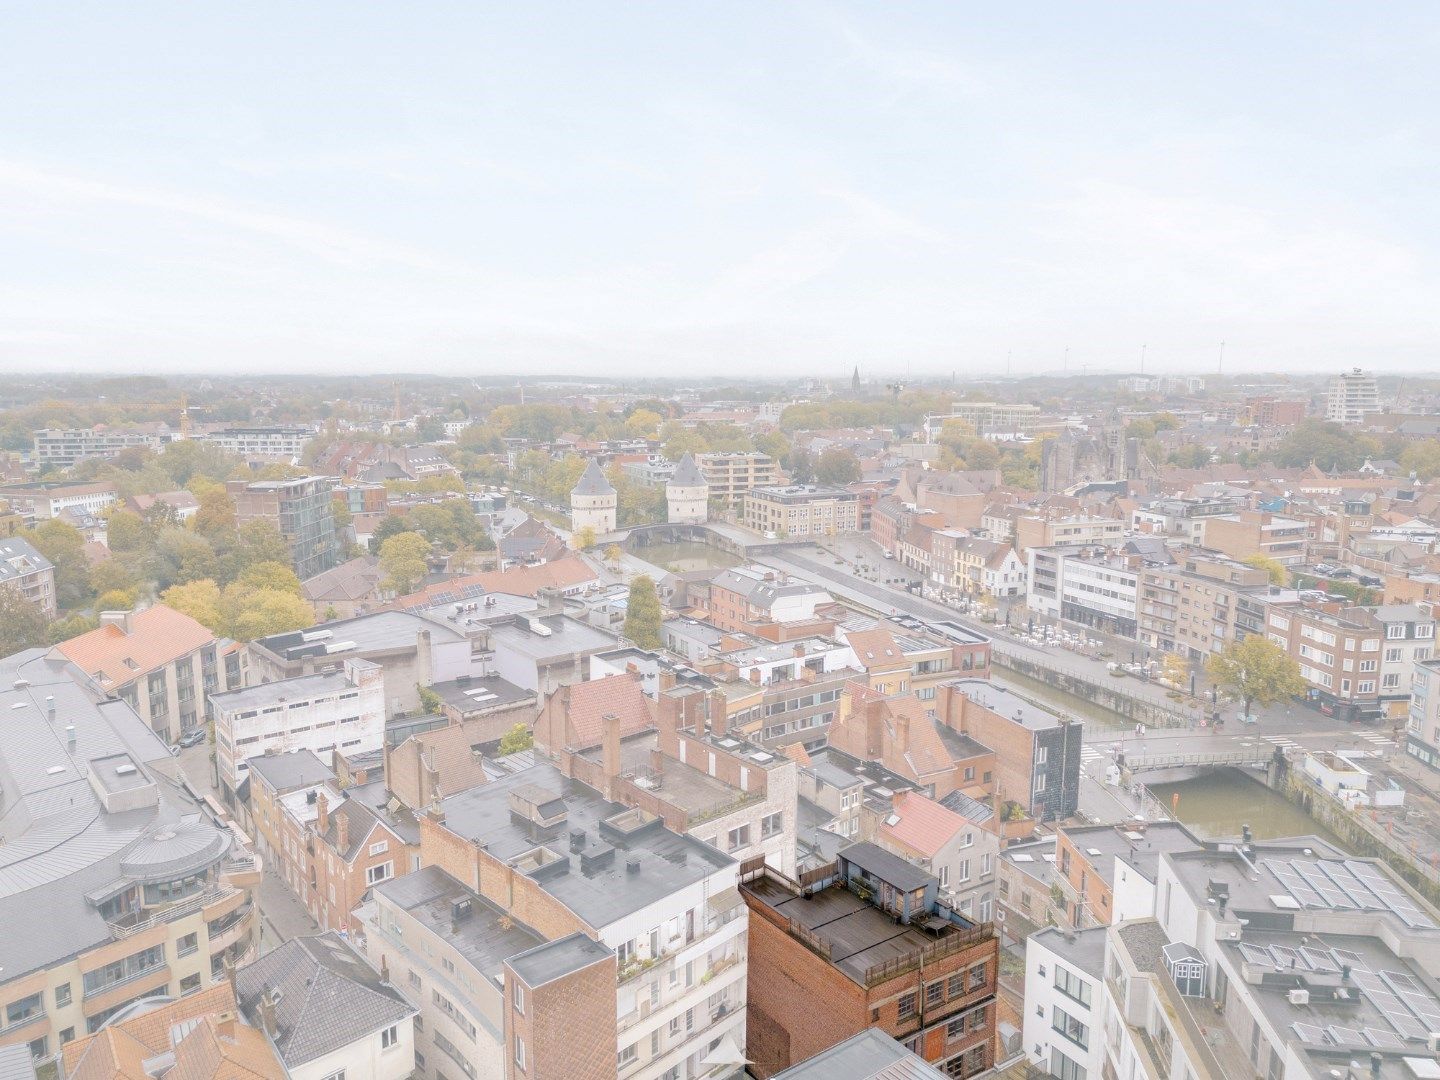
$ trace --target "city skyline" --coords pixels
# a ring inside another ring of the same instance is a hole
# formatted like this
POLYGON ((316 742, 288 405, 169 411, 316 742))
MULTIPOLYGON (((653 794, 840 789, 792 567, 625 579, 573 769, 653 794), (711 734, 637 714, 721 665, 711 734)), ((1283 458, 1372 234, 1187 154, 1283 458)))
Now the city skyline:
POLYGON ((852 367, 922 376, 1016 372, 1138 371, 1212 373, 1225 341, 1225 372, 1367 369, 1413 375, 1436 369, 1437 218, 1428 180, 1434 168, 1437 13, 1417 5, 1388 9, 1383 23, 1341 10, 1216 8, 1143 12, 1047 5, 1023 18, 943 5, 806 4, 780 9, 691 6, 618 12, 596 6, 406 12, 317 6, 249 8, 246 20, 209 11, 35 9, 10 13, 1 83, 12 106, 0 121, 0 238, 9 252, 0 309, 0 369, 26 371, 418 371, 596 376, 715 370, 741 375, 823 375, 852 367))

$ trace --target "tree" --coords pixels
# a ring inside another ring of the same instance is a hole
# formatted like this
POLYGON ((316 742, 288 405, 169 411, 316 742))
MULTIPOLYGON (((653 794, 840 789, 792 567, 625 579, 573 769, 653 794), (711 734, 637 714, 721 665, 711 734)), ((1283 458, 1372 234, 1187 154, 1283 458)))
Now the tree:
POLYGON ((369 543, 372 554, 378 554, 384 542, 392 537, 411 530, 403 519, 393 514, 388 514, 372 532, 369 543))
POLYGON ((16 589, 8 586, 0 586, 0 655, 7 656, 23 650, 47 645, 47 621, 43 613, 16 589))
POLYGON ((196 493, 196 497, 199 507, 191 522, 194 532, 214 540, 228 537, 234 533, 236 522, 234 502, 222 486, 215 485, 196 493))
POLYGON ((620 563, 623 557, 623 549, 617 544, 612 543, 605 548, 603 555, 604 560, 608 565, 616 566, 620 563))
POLYGON ((861 476, 860 463, 855 454, 847 448, 838 446, 830 446, 820 454, 815 466, 815 477, 818 482, 829 484, 844 484, 858 481, 861 476))
POLYGON ((261 562, 277 562, 287 564, 291 562, 291 551, 276 523, 266 519, 258 518, 247 522, 239 528, 237 552, 241 569, 261 562))
POLYGON ((1221 652, 1210 656, 1205 669, 1217 687, 1231 692, 1242 700, 1245 714, 1250 715, 1252 704, 1269 705, 1285 697, 1303 694, 1307 687, 1295 661, 1281 648, 1262 635, 1251 635, 1241 641, 1228 643, 1221 652))
POLYGON ((641 574, 630 583, 623 635, 640 648, 651 649, 659 648, 661 643, 661 608, 654 580, 647 575, 641 574))
POLYGON ((1289 573, 1286 567, 1276 559, 1258 553, 1243 559, 1245 563, 1251 567, 1266 570, 1271 585, 1285 586, 1289 578, 1289 573))
POLYGON ((1399 457, 1399 463, 1407 473, 1414 473, 1420 481, 1430 481, 1440 474, 1440 440, 1428 439, 1413 444, 1404 449, 1399 457))
POLYGON ((502 756, 530 749, 534 746, 534 739, 532 730, 523 723, 517 723, 502 736, 498 749, 498 754, 502 756))
POLYGON ((224 600, 221 589, 213 579, 202 579, 172 586, 162 593, 160 599, 167 606, 188 615, 217 634, 223 634, 226 628, 222 610, 224 600))
POLYGON ((1301 423, 1275 447, 1271 457, 1275 464, 1288 467, 1304 467, 1313 463, 1324 472, 1338 472, 1351 471, 1359 467, 1365 459, 1379 455, 1380 445, 1375 439, 1343 428, 1337 424, 1312 419, 1301 423))
POLYGON ((1168 455, 1168 463, 1181 468, 1201 468, 1211 462, 1211 451, 1206 447, 1197 443, 1188 443, 1178 447, 1168 455))
POLYGON ((95 607, 97 611, 128 611, 134 608, 136 601, 135 593, 123 590, 108 590, 97 598, 95 607))
POLYGON ((430 552, 430 544, 418 532, 402 532, 385 540, 380 547, 379 564, 386 576, 382 587, 393 591, 398 595, 405 595, 413 591, 424 578, 428 571, 427 558, 430 552))
POLYGON ((112 552, 124 552, 140 550, 148 546, 153 540, 153 535, 139 515, 127 511, 119 510, 110 515, 107 521, 107 545, 112 552))
POLYGON ((47 630, 47 639, 50 644, 57 644, 95 629, 100 625, 97 617, 77 613, 51 623, 47 630))
POLYGON ((236 581, 226 588, 223 595, 222 608, 225 635, 241 642, 313 626, 315 619, 310 605, 300 597, 291 593, 272 589, 252 589, 236 581))
POLYGON ((595 545, 597 539, 595 529, 589 525, 585 525, 574 531, 572 538, 573 547, 577 550, 585 550, 595 545))
POLYGON ((252 565, 243 572, 238 580, 242 586, 253 589, 266 589, 290 593, 297 596, 301 596, 301 584, 296 574, 288 565, 277 562, 267 561, 252 565))
POLYGON ((1189 665, 1184 657, 1175 653, 1166 653, 1162 661, 1161 670, 1161 679, 1175 687, 1183 689, 1186 685, 1189 674, 1189 665))
POLYGON ((420 704, 425 713, 435 715, 441 714, 443 710, 443 700, 439 694, 429 687, 420 684, 416 684, 417 691, 420 704))
POLYGON ((54 565, 57 600, 62 608, 86 607, 90 597, 89 584, 89 564, 85 552, 85 541, 79 531, 65 522, 57 519, 49 519, 34 527, 26 537, 40 553, 54 565))
POLYGON ((645 408, 639 408, 634 411, 624 423, 626 433, 635 438, 648 438, 655 435, 661 424, 663 418, 660 414, 645 408))

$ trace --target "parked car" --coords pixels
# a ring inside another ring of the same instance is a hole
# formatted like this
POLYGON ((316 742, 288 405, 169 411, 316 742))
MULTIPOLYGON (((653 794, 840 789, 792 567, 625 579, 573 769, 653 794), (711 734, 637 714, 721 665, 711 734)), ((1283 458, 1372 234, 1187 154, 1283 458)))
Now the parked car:
POLYGON ((198 727, 184 733, 178 741, 177 745, 183 748, 188 748, 197 745, 206 740, 207 736, 206 730, 202 727, 198 727))

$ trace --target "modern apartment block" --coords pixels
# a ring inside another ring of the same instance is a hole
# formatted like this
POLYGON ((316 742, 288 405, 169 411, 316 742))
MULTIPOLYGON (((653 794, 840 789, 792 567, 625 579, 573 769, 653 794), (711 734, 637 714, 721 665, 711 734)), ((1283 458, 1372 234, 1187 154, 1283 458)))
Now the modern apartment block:
POLYGON ((52 483, 32 482, 0 486, 0 499, 9 504, 10 509, 36 522, 58 517, 64 510, 77 510, 96 516, 119 500, 114 485, 109 483, 52 483))
POLYGON ((1139 557, 1111 554, 1097 548, 1069 545, 1031 548, 1027 549, 1028 607, 1039 614, 1060 618, 1124 638, 1135 638, 1137 631, 1137 597, 1142 565, 1139 557))
MULTIPOLYGON (((1307 697, 1322 713, 1354 722, 1374 722, 1384 714, 1380 698, 1380 680, 1387 630, 1372 610, 1339 602, 1302 599, 1273 600, 1268 606, 1266 635, 1298 662, 1301 676, 1308 682, 1307 697)), ((1434 622, 1422 624, 1433 638, 1434 622)), ((1403 629, 1406 624, 1396 622, 1397 628, 1403 629)))
POLYGON ((1267 571, 1217 554, 1185 551, 1173 562, 1145 562, 1141 571, 1137 615, 1139 640, 1150 649, 1176 653, 1197 661, 1252 633, 1263 632, 1263 622, 1259 611, 1268 595, 1269 579, 1267 571))
POLYGON ((1362 425, 1370 415, 1380 412, 1380 406, 1377 382, 1372 374, 1366 373, 1357 367, 1331 379, 1327 391, 1325 419, 1331 422, 1348 425, 1362 425))
POLYGON ((1022 554, 1029 548, 1062 545, 1078 545, 1110 547, 1123 543, 1126 526, 1121 519, 1080 515, 1052 516, 1041 514, 1019 515, 1014 522, 1014 540, 1016 551, 1022 554))
POLYGON ((249 770, 249 758, 307 748, 329 766, 337 749, 349 755, 383 748, 385 717, 384 676, 379 666, 362 659, 346 659, 340 671, 306 676, 213 694, 209 699, 215 727, 216 760, 222 797, 232 806, 249 770))
POLYGON ((742 892, 750 914, 751 960, 748 1056, 753 1074, 766 1079, 871 1027, 877 1027, 950 1077, 972 1077, 993 1065, 999 946, 992 923, 970 920, 939 899, 937 880, 908 862, 870 843, 842 847, 835 861, 792 880, 755 861, 742 867, 742 892))
POLYGON ((1107 933, 1104 927, 1078 931, 1050 927, 1030 935, 1025 942, 1025 972, 1022 1046, 1036 1068, 1053 1076, 1081 1080, 1102 1077, 1102 987, 1107 933))
POLYGON ((767 454, 737 452, 733 453, 703 453, 695 455, 695 462, 708 489, 708 498, 723 501, 727 506, 734 507, 739 505, 745 493, 755 487, 779 484, 784 480, 778 462, 767 454))
POLYGON ((101 626, 56 645, 50 652, 75 664, 105 696, 116 696, 127 702, 162 739, 172 743, 184 733, 202 726, 208 718, 206 703, 210 695, 228 689, 230 684, 222 653, 224 646, 208 629, 189 616, 159 603, 141 611, 101 612, 101 626))
POLYGON ((197 437, 228 453, 238 456, 246 460, 269 460, 287 462, 298 460, 306 445, 315 435, 314 429, 302 427, 237 426, 210 430, 197 437))
POLYGON ((1209 517, 1204 520, 1203 545, 1236 560, 1243 560, 1257 556, 1273 559, 1283 565, 1295 565, 1305 561, 1310 528, 1305 521, 1275 515, 1265 511, 1243 510, 1236 514, 1209 517))
POLYGON ((489 1063, 488 1076, 651 1079, 729 1076, 744 1063, 749 922, 737 891, 738 863, 706 843, 670 831, 655 815, 607 801, 601 793, 547 765, 538 765, 442 799, 420 818, 422 870, 376 888, 373 903, 362 909, 359 929, 372 964, 387 966, 398 985, 422 1011, 425 1077, 476 1075, 461 1063, 489 1063))
POLYGON ((32 649, 0 661, 0 711, 5 719, 5 736, 0 741, 0 777, 4 778, 4 822, 0 850, 0 1045, 27 1044, 37 1059, 47 1059, 69 1041, 97 1031, 108 1019, 142 998, 185 995, 223 981, 227 964, 244 958, 257 943, 255 895, 261 878, 259 862, 177 782, 175 758, 126 703, 96 694, 72 665, 32 649))
POLYGON ((1440 769, 1440 659, 1433 658, 1415 663, 1412 675, 1411 695, 1404 748, 1407 754, 1435 769, 1440 769))
POLYGON ((856 493, 843 488, 813 485, 757 486, 744 495, 742 523, 754 531, 786 538, 829 536, 857 531, 859 527, 858 500, 856 493))
POLYGON ((0 540, 0 587, 15 589, 48 619, 53 619, 57 613, 57 603, 54 580, 54 566, 25 539, 13 536, 0 540))
POLYGON ((68 468, 83 460, 114 457, 127 449, 158 450, 178 437, 164 423, 155 423, 124 427, 100 425, 89 428, 35 430, 33 437, 33 461, 40 471, 68 468))
POLYGON ((1033 435, 1039 420, 1040 408, 1036 405, 995 402, 956 402, 951 407, 951 411, 943 415, 928 416, 925 420, 927 438, 934 441, 948 420, 957 420, 969 425, 980 438, 1003 440, 1033 435))
POLYGON ((276 525, 290 549, 292 567, 302 580, 332 568, 340 561, 340 546, 334 523, 332 491, 336 483, 332 477, 310 476, 295 479, 251 482, 236 480, 227 482, 227 492, 235 502, 237 527, 253 520, 268 520, 276 525))

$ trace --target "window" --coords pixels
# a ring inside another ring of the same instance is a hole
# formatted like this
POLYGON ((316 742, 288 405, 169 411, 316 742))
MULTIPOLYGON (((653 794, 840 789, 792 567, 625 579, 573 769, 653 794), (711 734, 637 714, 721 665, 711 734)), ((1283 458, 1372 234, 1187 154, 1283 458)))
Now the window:
POLYGON ((517 1035, 515 1039, 514 1058, 514 1062, 517 1068, 524 1071, 526 1067, 526 1061, 525 1044, 522 1038, 517 1035))
POLYGON ((1053 1006, 1051 1028, 1083 1049, 1088 1049, 1088 1026, 1082 1023, 1058 1006, 1053 1006))
POLYGON ((925 989, 925 1001, 927 1008, 937 1006, 943 1002, 944 998, 944 981, 937 981, 927 985, 925 989))
POLYGON ((1402 648, 1389 648, 1384 651, 1384 661, 1387 663, 1396 663, 1400 662, 1402 655, 1402 648))
POLYGON ((961 859, 957 868, 957 879, 959 883, 964 883, 970 881, 971 871, 971 861, 968 859, 961 859))
POLYGON ((369 855, 372 856, 383 854, 388 850, 388 840, 382 840, 369 846, 369 855))
POLYGON ((949 884, 949 869, 948 865, 942 864, 939 869, 938 881, 941 888, 947 888, 949 884))
POLYGON ((346 1074, 345 1069, 342 1068, 331 1073, 322 1078, 322 1080, 346 1080, 346 1074))
POLYGON ((964 992, 964 988, 965 978, 964 973, 958 973, 951 976, 949 980, 948 991, 948 995, 953 998, 961 996, 964 992))
POLYGON ((388 879, 392 876, 393 868, 392 861, 366 868, 366 880, 367 886, 372 886, 388 879))
POLYGON ((727 835, 728 851, 734 851, 749 845, 750 841, 750 826, 746 824, 730 830, 727 835))
POLYGON ((198 932, 193 932, 184 936, 177 940, 177 956, 185 956, 198 950, 198 932))
POLYGON ((56 986, 54 993, 56 1007, 59 1008, 70 1005, 72 1001, 72 994, 69 982, 56 986))
POLYGON ((987 981, 986 964, 982 963, 974 966, 969 969, 969 987, 971 991, 977 990, 985 987, 987 981))
POLYGON ((75 1028, 72 1026, 61 1030, 59 1034, 60 1045, 64 1045, 75 1040, 75 1028))
POLYGON ((633 1043, 620 1050, 617 1056, 617 1065, 622 1068, 635 1061, 638 1057, 638 1043, 633 1043))
POLYGON ((1069 970, 1057 964, 1055 969, 1054 988, 1089 1009, 1091 1002, 1091 985, 1069 970))
POLYGON ((197 972, 182 978, 180 982, 180 992, 182 996, 198 991, 201 987, 201 975, 197 972))
POLYGON ((1051 1074, 1059 1080, 1086 1080, 1086 1070, 1077 1063, 1058 1050, 1052 1048, 1051 1055, 1051 1074))
POLYGON ((394 1048, 399 1042, 399 1038, 398 1025, 392 1025, 382 1030, 381 1035, 381 1040, 382 1050, 386 1050, 394 1048))
POLYGON ((43 1013, 43 994, 38 992, 6 1005, 5 1024, 7 1028, 19 1025, 37 1017, 43 1013))
POLYGON ((916 1014, 917 1000, 917 995, 913 990, 901 995, 898 1002, 898 1018, 905 1019, 912 1017, 916 1014))
POLYGON ((408 974, 410 984, 414 989, 422 989, 422 980, 420 975, 413 970, 410 970, 408 974))
POLYGON ((763 817, 761 823, 761 832, 762 838, 773 837, 783 832, 783 812, 776 812, 763 817))
POLYGON ((525 996, 524 987, 517 982, 514 987, 512 996, 514 1009, 519 1015, 524 1015, 525 1011, 525 996))

